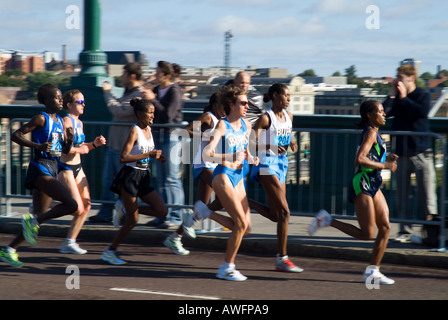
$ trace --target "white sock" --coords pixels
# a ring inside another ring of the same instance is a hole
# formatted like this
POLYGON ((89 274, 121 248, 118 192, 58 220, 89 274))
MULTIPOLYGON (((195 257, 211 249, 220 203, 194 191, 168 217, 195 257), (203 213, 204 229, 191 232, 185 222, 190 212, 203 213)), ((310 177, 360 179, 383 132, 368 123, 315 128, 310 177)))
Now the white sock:
POLYGON ((277 261, 282 262, 280 261, 284 261, 283 260, 288 258, 288 256, 286 255, 282 255, 278 254, 276 255, 277 261))
POLYGON ((379 271, 379 266, 374 265, 371 265, 367 266, 367 267, 365 272, 367 273, 371 273, 379 271))
POLYGON ((222 268, 226 270, 231 269, 235 269, 235 264, 233 263, 229 263, 225 262, 222 264, 222 268))

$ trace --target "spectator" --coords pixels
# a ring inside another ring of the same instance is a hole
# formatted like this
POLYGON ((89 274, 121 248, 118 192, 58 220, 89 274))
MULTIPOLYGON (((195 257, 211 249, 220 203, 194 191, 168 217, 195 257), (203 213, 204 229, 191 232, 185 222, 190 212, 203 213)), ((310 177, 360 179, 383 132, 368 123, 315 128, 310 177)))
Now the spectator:
MULTIPOLYGON (((397 189, 396 194, 396 204, 399 218, 411 218, 409 202, 410 186, 410 175, 414 172, 416 176, 418 189, 419 213, 424 216, 420 217, 431 221, 437 213, 436 178, 434 165, 433 152, 431 145, 431 136, 409 136, 399 135, 395 137, 396 151, 398 157, 398 168, 396 172, 397 189)), ((392 123, 392 130, 401 131, 430 132, 429 127, 428 115, 430 108, 430 94, 423 89, 416 86, 416 72, 414 67, 410 65, 403 65, 397 69, 397 76, 392 87, 392 92, 384 102, 384 106, 388 117, 394 116, 392 123)), ((409 241, 412 230, 410 225, 401 224, 398 241, 409 241)))
MULTIPOLYGON (((117 99, 112 95, 111 90, 112 86, 107 81, 103 85, 104 98, 109 111, 113 116, 112 122, 126 122, 131 124, 137 122, 136 116, 130 104, 130 100, 134 97, 141 97, 141 92, 140 87, 142 83, 142 73, 141 66, 137 63, 132 62, 125 65, 123 69, 122 78, 122 82, 125 89, 124 95, 121 98, 117 99)), ((114 193, 110 191, 108 186, 111 185, 114 176, 118 173, 122 166, 119 161, 120 154, 127 137, 129 130, 131 126, 111 126, 109 130, 108 141, 105 157, 105 163, 103 171, 103 189, 102 200, 113 201, 115 197, 114 193)), ((108 222, 112 221, 114 204, 103 204, 97 215, 89 218, 90 222, 108 222)))
POLYGON ((249 108, 246 115, 246 119, 250 121, 253 126, 257 118, 267 111, 263 100, 263 95, 259 92, 252 86, 250 86, 251 80, 251 76, 246 72, 242 71, 237 73, 235 78, 233 81, 233 85, 237 86, 245 91, 249 102, 249 108))
MULTIPOLYGON (((155 143, 157 147, 162 149, 163 154, 166 155, 167 161, 164 163, 157 162, 156 166, 157 170, 157 180, 159 183, 159 190, 165 203, 169 205, 185 205, 185 197, 182 182, 179 175, 180 171, 180 163, 179 158, 175 159, 172 157, 177 151, 180 158, 181 144, 180 138, 170 134, 176 128, 158 128, 154 127, 153 132, 155 143)), ((144 91, 143 97, 153 103, 155 107, 155 124, 181 124, 183 117, 182 112, 183 106, 182 91, 178 84, 173 82, 174 70, 172 64, 165 61, 159 61, 157 65, 156 74, 156 82, 159 84, 152 90, 148 89, 144 91)), ((179 208, 170 208, 167 218, 157 218, 148 222, 147 226, 152 226, 164 228, 181 226, 183 209, 179 208)))

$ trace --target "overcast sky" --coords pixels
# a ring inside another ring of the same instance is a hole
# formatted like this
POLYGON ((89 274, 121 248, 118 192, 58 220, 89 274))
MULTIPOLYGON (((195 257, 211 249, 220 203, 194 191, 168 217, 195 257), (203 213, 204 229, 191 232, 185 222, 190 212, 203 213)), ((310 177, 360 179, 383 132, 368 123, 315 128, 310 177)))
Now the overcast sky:
MULTIPOLYGON (((222 66, 224 62, 224 32, 232 30, 231 65, 237 67, 250 66, 287 68, 289 74, 296 74, 311 68, 320 76, 328 76, 337 71, 344 73, 345 68, 355 64, 358 76, 394 76, 400 59, 411 58, 421 61, 421 71, 435 73, 438 64, 448 70, 448 1, 442 0, 210 0, 102 0, 102 10, 101 48, 106 51, 121 50, 143 51, 152 67, 159 60, 165 60, 187 66, 222 66), (378 10, 365 12, 370 5, 374 5, 378 10)), ((83 48, 83 0, 0 0, 0 49, 16 49, 61 52, 62 45, 67 44, 68 59, 76 59, 83 48), (66 8, 73 5, 80 9, 80 22, 79 29, 74 28, 73 12, 66 13, 66 8)))

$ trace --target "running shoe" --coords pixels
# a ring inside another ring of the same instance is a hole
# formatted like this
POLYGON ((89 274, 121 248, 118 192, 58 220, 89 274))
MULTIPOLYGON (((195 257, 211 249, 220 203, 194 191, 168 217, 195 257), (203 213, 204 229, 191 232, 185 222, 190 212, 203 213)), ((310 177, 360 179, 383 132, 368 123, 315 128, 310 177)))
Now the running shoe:
POLYGON ((379 268, 375 266, 368 266, 365 271, 363 275, 363 282, 366 283, 384 285, 391 285, 395 283, 395 281, 387 277, 379 271, 379 268))
POLYGON ((195 211, 194 212, 190 213, 192 212, 185 213, 183 217, 183 224, 182 224, 185 231, 185 228, 193 228, 194 224, 199 220, 195 211))
MULTIPOLYGON (((185 234, 191 238, 194 239, 196 238, 196 234, 195 230, 193 226, 194 225, 194 221, 193 224, 191 226, 187 226, 184 222, 183 224, 182 222, 182 227, 184 231, 185 234)), ((195 215, 185 210, 183 213, 183 222, 188 221, 186 222, 190 224, 192 219, 193 220, 196 218, 194 217, 189 218, 192 214, 193 216, 195 215)))
POLYGON ((80 248, 78 244, 76 242, 72 243, 70 243, 66 241, 64 241, 61 246, 60 251, 60 253, 69 254, 67 253, 74 254, 79 254, 79 255, 88 253, 87 252, 87 250, 80 248))
POLYGON ((112 221, 115 228, 119 228, 121 223, 125 217, 126 216, 126 212, 124 206, 124 205, 121 199, 117 199, 115 206, 115 211, 114 209, 113 214, 112 221))
POLYGON ((282 257, 277 257, 275 266, 277 271, 285 272, 298 273, 305 271, 301 268, 297 266, 288 259, 290 258, 286 255, 282 257))
POLYGON ((26 214, 22 216, 22 225, 23 235, 25 239, 28 243, 32 245, 36 244, 39 227, 38 223, 35 217, 31 214, 26 214))
POLYGON ((111 250, 105 249, 107 250, 104 250, 101 256, 101 259, 113 265, 123 265, 127 263, 127 262, 121 259, 116 256, 116 252, 111 250))
POLYGON ((207 206, 205 203, 199 200, 195 202, 194 207, 194 212, 196 216, 197 219, 205 219, 210 217, 210 215, 212 212, 207 206))
POLYGON ((182 244, 182 242, 178 239, 173 239, 173 238, 169 236, 164 240, 163 244, 167 247, 171 249, 175 254, 180 255, 189 255, 190 251, 185 249, 182 244))
POLYGON ((4 248, 0 250, 0 260, 3 261, 7 263, 12 267, 16 267, 18 268, 23 266, 23 264, 22 262, 18 260, 18 255, 16 251, 7 250, 4 248))
POLYGON ((330 225, 332 218, 330 214, 326 211, 324 210, 320 210, 310 224, 308 228, 309 233, 312 237, 317 231, 317 230, 321 228, 330 226, 330 225))
POLYGON ((398 237, 394 239, 395 242, 406 243, 411 243, 411 238, 413 234, 409 233, 403 233, 398 236, 398 237))
POLYGON ((217 278, 225 280, 234 281, 244 281, 248 278, 246 276, 242 275, 239 271, 235 269, 235 266, 231 267, 224 268, 222 265, 218 270, 218 272, 216 275, 217 278))

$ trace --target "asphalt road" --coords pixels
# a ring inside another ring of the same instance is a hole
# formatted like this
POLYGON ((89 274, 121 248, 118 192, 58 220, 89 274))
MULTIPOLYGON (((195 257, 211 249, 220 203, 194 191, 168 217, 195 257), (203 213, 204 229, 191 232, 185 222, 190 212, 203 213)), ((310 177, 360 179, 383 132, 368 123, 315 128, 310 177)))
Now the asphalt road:
MULTIPOLYGON (((101 252, 108 244, 99 242, 83 242, 80 246, 88 250, 87 254, 79 256, 59 253, 61 238, 39 237, 38 242, 35 246, 24 245, 19 250, 20 260, 26 264, 21 268, 12 268, 0 261, 0 299, 15 300, 135 300, 203 301, 224 300, 250 300, 253 305, 258 301, 289 300, 414 300, 448 300, 448 270, 394 265, 382 265, 382 272, 396 280, 396 284, 391 286, 382 286, 378 289, 368 289, 362 281, 361 275, 366 263, 335 260, 290 257, 293 262, 305 269, 303 273, 295 274, 283 273, 274 271, 274 258, 269 256, 255 255, 240 252, 237 257, 236 266, 241 272, 248 277, 247 281, 238 283, 215 279, 215 273, 223 258, 223 252, 195 250, 188 256, 173 255, 170 250, 162 246, 149 246, 125 244, 120 247, 120 256, 129 262, 124 266, 112 266, 100 260, 101 252)), ((3 246, 11 240, 12 234, 0 234, 0 245, 3 246)), ((170 312, 179 312, 176 308, 170 312)), ((175 305, 184 306, 183 302, 175 305)))

